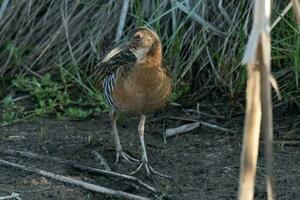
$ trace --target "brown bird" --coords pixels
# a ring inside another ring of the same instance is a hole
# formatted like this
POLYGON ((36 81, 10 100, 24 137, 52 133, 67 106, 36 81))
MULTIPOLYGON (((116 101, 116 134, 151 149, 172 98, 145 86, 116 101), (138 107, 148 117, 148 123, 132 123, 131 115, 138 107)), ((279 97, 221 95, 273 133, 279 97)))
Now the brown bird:
POLYGON ((158 35, 153 31, 145 27, 139 27, 130 33, 128 41, 124 44, 111 50, 94 69, 94 77, 96 89, 102 89, 106 101, 110 109, 110 117, 111 121, 116 153, 116 164, 120 157, 131 163, 140 161, 133 158, 124 152, 121 145, 116 124, 117 118, 116 112, 119 112, 141 116, 138 127, 138 131, 142 150, 142 156, 139 166, 130 174, 134 174, 144 166, 148 177, 152 173, 164 176, 164 175, 156 171, 149 165, 144 140, 144 126, 147 114, 157 111, 167 103, 172 87, 171 77, 162 63, 162 46, 158 35))

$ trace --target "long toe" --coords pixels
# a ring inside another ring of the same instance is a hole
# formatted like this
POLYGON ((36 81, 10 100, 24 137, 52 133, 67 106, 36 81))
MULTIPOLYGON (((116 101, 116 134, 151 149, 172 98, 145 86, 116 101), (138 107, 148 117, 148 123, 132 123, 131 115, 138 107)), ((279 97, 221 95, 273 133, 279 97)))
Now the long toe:
POLYGON ((147 176, 150 178, 152 174, 155 175, 156 175, 166 178, 171 178, 171 177, 165 174, 159 172, 155 170, 154 169, 152 166, 147 163, 141 162, 138 166, 134 171, 130 173, 130 175, 134 175, 135 174, 143 168, 141 167, 144 167, 146 172, 147 176))
POLYGON ((156 175, 166 178, 171 178, 171 176, 161 173, 157 171, 151 166, 149 164, 149 168, 150 172, 156 175))
POLYGON ((140 161, 134 158, 123 151, 117 151, 116 153, 116 157, 115 164, 119 163, 120 159, 122 159, 126 162, 132 164, 136 164, 140 162, 140 161))
MULTIPOLYGON (((128 174, 130 175, 134 175, 135 174, 142 168, 143 165, 142 161, 135 170, 128 174)), ((150 173, 149 174, 150 176, 150 173)))

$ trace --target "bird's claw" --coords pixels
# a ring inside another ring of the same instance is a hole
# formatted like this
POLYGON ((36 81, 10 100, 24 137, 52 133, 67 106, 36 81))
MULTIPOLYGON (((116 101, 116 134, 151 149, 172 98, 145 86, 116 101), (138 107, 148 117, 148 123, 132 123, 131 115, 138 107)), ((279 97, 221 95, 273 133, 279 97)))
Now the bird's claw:
POLYGON ((147 163, 149 162, 145 162, 141 161, 137 168, 132 172, 131 171, 130 175, 134 175, 135 174, 144 166, 144 167, 146 171, 147 176, 150 177, 151 177, 151 174, 157 175, 165 178, 170 178, 172 177, 165 174, 159 172, 155 170, 152 166, 147 163))
POLYGON ((136 159, 132 157, 123 151, 121 150, 119 151, 117 151, 116 156, 115 164, 118 164, 120 160, 120 156, 122 158, 127 162, 131 164, 135 164, 139 163, 139 160, 136 159))

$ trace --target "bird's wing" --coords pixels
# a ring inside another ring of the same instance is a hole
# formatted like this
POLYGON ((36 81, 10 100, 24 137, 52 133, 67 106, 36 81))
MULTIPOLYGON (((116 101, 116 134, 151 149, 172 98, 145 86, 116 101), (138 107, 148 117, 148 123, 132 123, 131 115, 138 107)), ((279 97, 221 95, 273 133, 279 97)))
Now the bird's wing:
POLYGON ((100 89, 105 78, 113 74, 117 75, 117 72, 119 76, 120 75, 124 72, 129 71, 133 66, 137 60, 136 56, 130 51, 130 49, 123 46, 124 47, 119 47, 115 48, 105 55, 98 64, 94 67, 93 72, 93 78, 95 86, 95 87, 100 89), (123 72, 122 73, 119 74, 119 72, 123 72))
POLYGON ((93 75, 94 77, 94 81, 95 87, 99 89, 102 88, 104 93, 104 96, 106 100, 112 108, 117 109, 112 100, 111 95, 114 88, 117 83, 117 80, 119 76, 125 76, 133 67, 137 60, 137 57, 133 54, 129 48, 123 47, 117 47, 109 52, 98 64, 94 69, 93 75))
POLYGON ((108 53, 107 53, 101 61, 103 63, 107 62, 113 58, 114 57, 121 53, 123 50, 124 52, 124 48, 122 47, 117 47, 113 49, 108 53))

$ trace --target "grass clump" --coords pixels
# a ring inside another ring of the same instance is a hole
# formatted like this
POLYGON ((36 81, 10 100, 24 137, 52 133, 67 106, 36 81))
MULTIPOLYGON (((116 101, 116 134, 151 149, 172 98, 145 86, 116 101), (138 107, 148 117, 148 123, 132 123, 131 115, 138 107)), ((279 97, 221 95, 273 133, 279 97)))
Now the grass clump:
POLYGON ((7 125, 11 123, 28 119, 33 119, 40 116, 51 115, 55 115, 60 118, 77 119, 83 119, 89 116, 93 112, 107 111, 107 109, 100 94, 90 93, 87 92, 84 97, 82 92, 71 91, 78 88, 72 88, 72 84, 68 81, 68 85, 65 85, 60 82, 58 82, 48 73, 40 78, 32 77, 20 77, 13 81, 11 91, 13 91, 15 95, 8 95, 3 99, 1 104, 3 109, 2 118, 2 125, 7 125), (18 96, 20 97, 13 98, 13 96, 18 96), (72 92, 72 98, 70 95, 72 92))
MULTIPOLYGON (((272 55, 274 55, 272 58, 273 69, 275 72, 275 77, 277 78, 280 89, 283 99, 283 101, 279 102, 275 99, 275 103, 285 103, 289 105, 294 105, 300 108, 300 92, 299 88, 300 72, 300 32, 297 26, 297 22, 291 9, 273 29, 272 37, 272 55)), ((276 12, 279 16, 280 10, 275 10, 275 14, 276 12)))
POLYGON ((2 108, 5 110, 3 111, 1 116, 2 120, 0 121, 2 121, 1 125, 8 125, 10 124, 18 121, 18 119, 22 117, 24 112, 25 108, 24 106, 16 105, 11 96, 6 96, 1 102, 2 108))
MULTIPOLYGON (((10 95, 13 88, 20 90, 32 96, 35 108, 34 116, 55 113, 60 117, 71 116, 79 116, 83 118, 93 111, 80 111, 78 106, 92 105, 103 110, 103 100, 101 95, 95 92, 86 75, 104 53, 114 44, 115 32, 118 26, 123 1, 57 1, 47 0, 43 1, 33 0, 31 1, 11 2, 6 8, 5 13, 0 20, 0 81, 0 98, 10 95), (85 98, 80 98, 79 92, 84 94, 85 98), (101 103, 96 106, 94 102, 101 103)), ((241 1, 237 0, 229 1, 205 0, 199 1, 182 1, 130 1, 123 35, 123 39, 134 27, 145 25, 155 30, 161 38, 165 55, 165 60, 170 69, 174 79, 175 87, 172 98, 176 99, 185 94, 193 95, 195 102, 208 95, 223 96, 235 103, 244 100, 246 69, 240 62, 242 58, 249 32, 253 4, 251 0, 241 1), (189 89, 182 88, 180 84, 184 82, 189 85, 189 89)), ((300 107, 299 96, 299 46, 300 40, 296 22, 292 13, 287 13, 275 27, 272 31, 273 48, 272 53, 272 69, 278 81, 284 101, 281 103, 289 103, 300 107)), ((273 17, 277 18, 286 5, 281 2, 273 5, 274 11, 273 17)), ((12 100, 19 97, 12 95, 12 100)))

